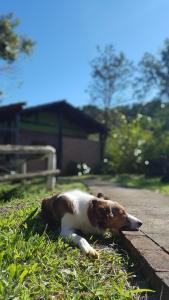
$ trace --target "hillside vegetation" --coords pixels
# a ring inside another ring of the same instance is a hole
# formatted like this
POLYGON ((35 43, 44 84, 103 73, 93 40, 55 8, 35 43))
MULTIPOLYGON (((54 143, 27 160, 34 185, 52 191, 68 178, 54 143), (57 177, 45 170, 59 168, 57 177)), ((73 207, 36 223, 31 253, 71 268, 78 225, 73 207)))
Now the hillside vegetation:
MULTIPOLYGON (((165 103, 159 100, 155 100, 147 103, 139 103, 132 106, 123 106, 110 109, 109 115, 111 126, 108 135, 106 146, 105 161, 100 170, 103 172, 113 174, 118 173, 129 173, 144 174, 147 176, 159 176, 163 182, 167 182, 169 178, 169 103, 165 103)), ((102 110, 94 106, 84 106, 84 111, 94 116, 98 121, 103 122, 104 118, 104 114, 102 110)))

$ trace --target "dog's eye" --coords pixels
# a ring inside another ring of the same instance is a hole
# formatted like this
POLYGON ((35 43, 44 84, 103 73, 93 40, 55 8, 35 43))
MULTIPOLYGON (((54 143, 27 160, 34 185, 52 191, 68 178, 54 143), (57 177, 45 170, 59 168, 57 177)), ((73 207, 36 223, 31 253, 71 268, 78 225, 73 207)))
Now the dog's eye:
POLYGON ((117 208, 116 207, 112 207, 111 212, 114 216, 115 215, 117 214, 117 208))
POLYGON ((105 208, 103 209, 104 213, 110 213, 110 212, 109 208, 105 208))

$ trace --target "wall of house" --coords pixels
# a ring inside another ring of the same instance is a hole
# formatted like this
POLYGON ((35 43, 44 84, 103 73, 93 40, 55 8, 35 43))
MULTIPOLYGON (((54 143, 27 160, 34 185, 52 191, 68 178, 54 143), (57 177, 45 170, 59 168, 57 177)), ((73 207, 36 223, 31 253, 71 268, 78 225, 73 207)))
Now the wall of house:
MULTIPOLYGON (((45 113, 41 112, 41 113, 30 115, 32 116, 23 116, 21 120, 21 129, 24 130, 35 132, 39 132, 51 134, 58 134, 59 128, 59 122, 57 114, 51 113, 45 113)), ((62 128, 64 135, 68 136, 81 137, 85 138, 87 136, 84 130, 78 127, 77 124, 74 124, 69 121, 65 118, 63 118, 62 123, 62 128)))
MULTIPOLYGON (((77 162, 85 162, 88 166, 93 167, 100 162, 100 144, 98 141, 94 141, 85 139, 70 137, 63 137, 63 172, 65 172, 70 162, 74 161, 77 162)), ((22 130, 20 136, 22 145, 51 145, 57 149, 57 136, 55 135, 43 133, 27 131, 22 130)), ((29 159, 28 168, 29 171, 38 170, 42 170, 46 169, 47 165, 46 161, 33 158, 33 160, 29 159)))
POLYGON ((14 119, 15 115, 14 117, 8 120, 1 120, 0 118, 0 144, 15 144, 15 133, 16 135, 15 128, 15 124, 14 119))
POLYGON ((55 134, 48 133, 35 131, 23 130, 21 130, 20 136, 21 144, 24 145, 50 145, 56 148, 57 146, 57 135, 55 134))
MULTIPOLYGON (((23 145, 50 145, 56 148, 57 150, 57 135, 55 134, 51 134, 33 131, 22 130, 20 134, 20 138, 22 146, 23 145)), ((47 160, 45 159, 41 159, 33 157, 33 159, 31 156, 29 160, 28 158, 28 171, 37 171, 46 170, 47 166, 47 160)))
MULTIPOLYGON (((85 131, 80 128, 76 125, 69 122, 68 120, 64 119, 62 122, 63 143, 62 166, 62 172, 66 170, 69 163, 73 161, 78 162, 84 162, 92 168, 100 162, 100 142, 98 141, 89 140, 87 135, 85 131)), ((59 126, 57 116, 54 118, 53 114, 45 113, 39 113, 41 114, 36 114, 29 117, 23 117, 21 121, 21 132, 20 136, 21 144, 26 145, 50 145, 58 149, 58 145, 57 140, 59 126)), ((29 162, 28 170, 42 170, 46 168, 46 162, 37 160, 29 162)))
POLYGON ((97 141, 93 141, 85 139, 76 138, 68 137, 64 137, 63 140, 63 171, 65 171, 69 163, 69 162, 73 161, 77 162, 86 163, 89 167, 93 167, 97 165, 100 161, 100 143, 97 141))

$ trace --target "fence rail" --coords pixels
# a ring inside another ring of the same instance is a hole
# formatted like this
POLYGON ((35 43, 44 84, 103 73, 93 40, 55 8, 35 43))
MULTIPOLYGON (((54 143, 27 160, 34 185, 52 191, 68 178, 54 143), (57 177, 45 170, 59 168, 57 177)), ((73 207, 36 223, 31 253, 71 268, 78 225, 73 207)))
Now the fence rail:
POLYGON ((37 177, 47 177, 47 188, 50 190, 54 188, 56 183, 56 177, 60 172, 60 170, 56 168, 56 151, 54 147, 50 146, 31 146, 9 145, 0 145, 0 155, 18 154, 19 155, 31 155, 36 154, 42 156, 47 159, 48 163, 47 164, 47 170, 35 172, 27 172, 27 164, 26 160, 23 161, 21 174, 11 174, 0 176, 0 182, 4 182, 11 181, 29 179, 37 177))

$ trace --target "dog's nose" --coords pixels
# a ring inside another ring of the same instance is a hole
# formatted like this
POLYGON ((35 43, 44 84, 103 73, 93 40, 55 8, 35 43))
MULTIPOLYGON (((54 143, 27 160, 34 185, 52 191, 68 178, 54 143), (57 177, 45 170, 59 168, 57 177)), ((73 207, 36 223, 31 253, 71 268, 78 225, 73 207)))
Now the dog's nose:
POLYGON ((138 221, 138 225, 140 228, 143 223, 140 221, 138 221))

